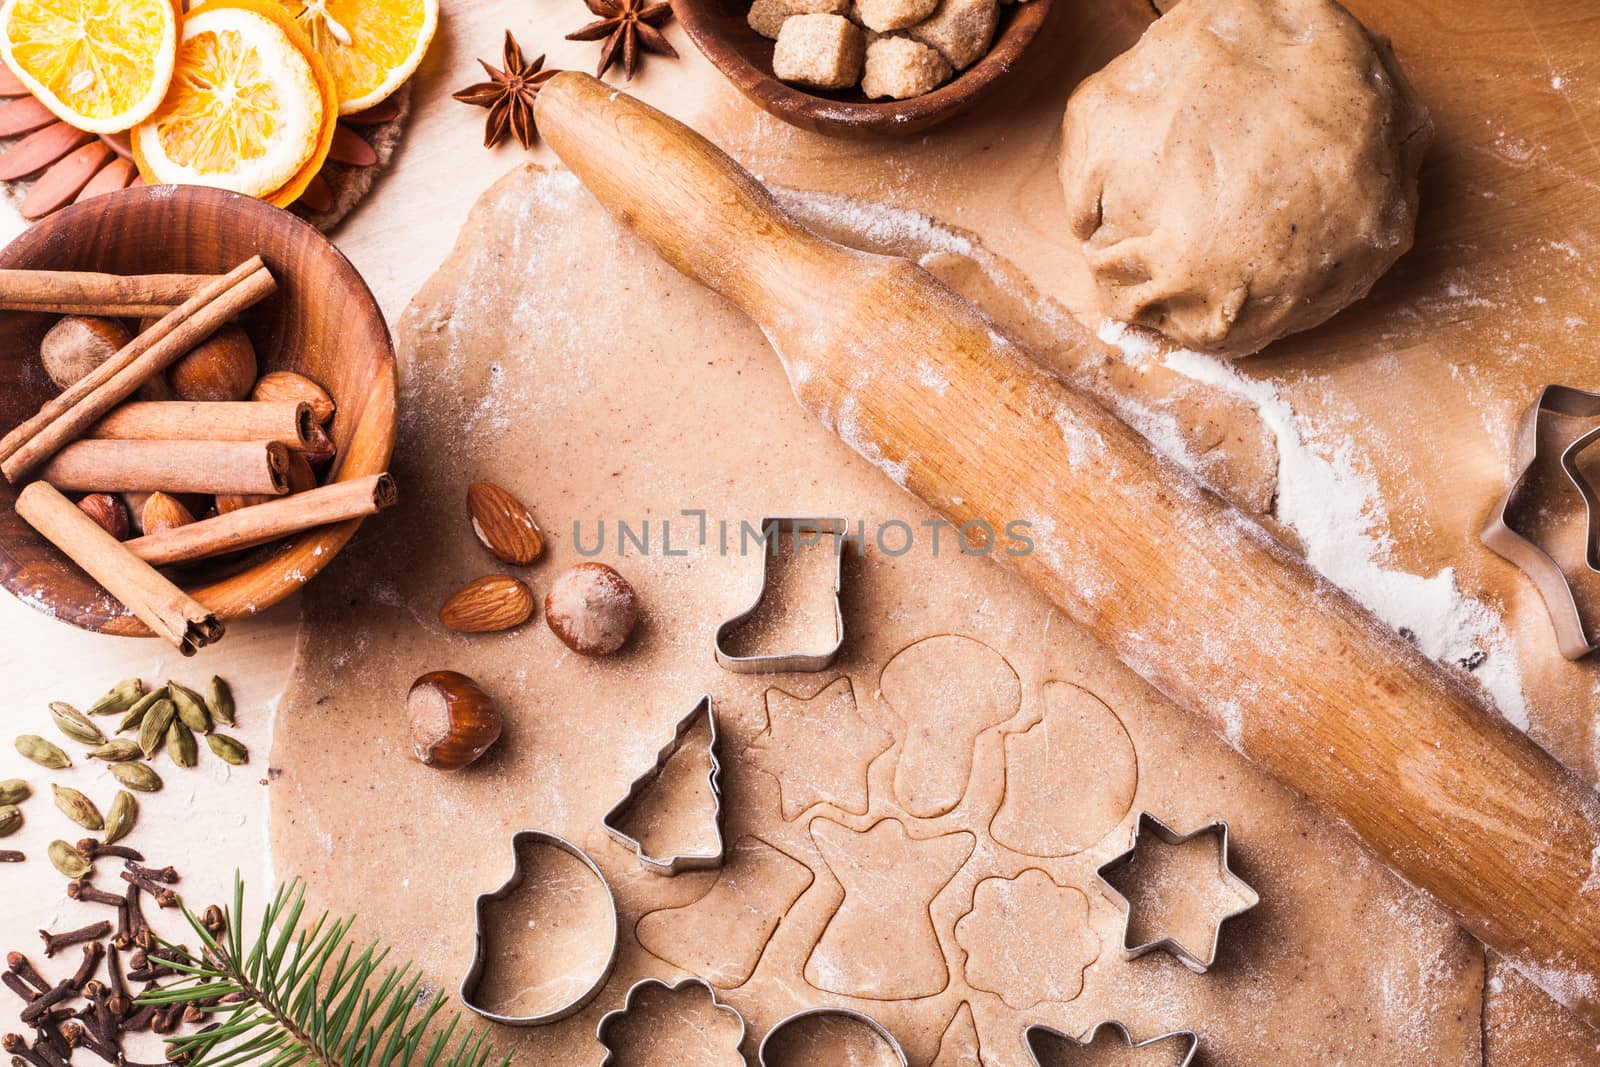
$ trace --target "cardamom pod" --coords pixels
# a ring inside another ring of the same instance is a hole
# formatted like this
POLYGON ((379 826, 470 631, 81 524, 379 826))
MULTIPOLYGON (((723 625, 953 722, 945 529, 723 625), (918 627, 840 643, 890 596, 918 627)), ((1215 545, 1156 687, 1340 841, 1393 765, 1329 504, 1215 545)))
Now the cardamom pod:
POLYGON ((198 749, 194 732, 180 719, 174 718, 169 727, 167 738, 167 749, 169 757, 176 766, 183 768, 192 768, 198 764, 198 749))
POLYGON ((124 790, 118 792, 108 810, 105 825, 103 843, 111 844, 123 838, 133 827, 139 813, 139 805, 136 797, 124 790))
POLYGON ((164 685, 141 696, 127 711, 124 717, 118 724, 116 732, 120 734, 136 728, 140 726, 147 712, 154 704, 168 696, 168 691, 164 685))
POLYGON ((0 780, 0 804, 13 805, 27 799, 31 796, 31 789, 26 781, 22 779, 0 780))
POLYGON ((49 706, 51 716, 57 728, 70 739, 89 745, 98 745, 104 743, 105 737, 101 731, 89 718, 72 706, 63 702, 52 702, 49 706))
POLYGON ((23 822, 22 812, 17 806, 8 804, 0 807, 0 837, 8 836, 20 828, 23 822))
POLYGON ((123 713, 133 706, 144 693, 143 682, 137 678, 128 678, 118 683, 88 707, 89 715, 106 715, 123 713))
POLYGON ((109 762, 124 762, 141 758, 143 754, 137 742, 126 738, 115 738, 91 750, 88 754, 90 758, 100 759, 109 762))
POLYGON ((235 705, 230 685, 218 676, 213 676, 209 683, 208 701, 210 713, 216 721, 229 726, 235 725, 235 705))
POLYGON ((207 743, 213 753, 228 764, 237 766, 248 764, 248 750, 243 744, 230 736, 216 733, 206 735, 207 743))
POLYGON ((197 693, 176 683, 168 681, 167 685, 170 697, 176 708, 178 718, 195 733, 206 734, 211 730, 211 718, 203 700, 197 693))
POLYGON ((147 793, 159 791, 164 785, 159 775, 149 764, 141 762, 120 762, 111 764, 109 769, 118 782, 127 788, 147 793))
POLYGON ((48 857, 53 866, 64 876, 70 879, 80 879, 92 873, 92 866, 83 853, 65 841, 55 840, 50 843, 47 850, 48 857))
POLYGON ((169 699, 163 699, 155 702, 145 714, 140 726, 139 744, 146 758, 152 757, 160 748, 176 715, 175 704, 169 699))
POLYGON ((37 735, 20 735, 15 742, 16 750, 26 758, 48 769, 59 770, 71 767, 71 762, 66 753, 56 745, 37 735))
POLYGON ((104 820, 98 808, 86 795, 75 789, 52 784, 56 807, 71 820, 86 829, 97 832, 104 828, 104 820))

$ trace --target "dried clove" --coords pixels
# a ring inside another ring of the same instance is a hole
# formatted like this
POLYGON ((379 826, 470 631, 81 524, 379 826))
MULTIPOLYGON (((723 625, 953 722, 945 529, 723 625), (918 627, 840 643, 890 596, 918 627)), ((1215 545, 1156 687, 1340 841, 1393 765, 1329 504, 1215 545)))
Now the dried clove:
POLYGON ((119 908, 124 907, 125 901, 123 896, 100 889, 92 883, 84 879, 70 881, 67 887, 67 894, 71 899, 89 903, 103 904, 119 908))
POLYGON ((102 843, 92 838, 85 838, 77 842, 76 848, 92 861, 99 858, 112 858, 138 862, 144 859, 143 854, 130 847, 119 845, 102 843))
POLYGON ((14 1057, 13 1062, 25 1061, 36 1067, 64 1067, 57 1058, 49 1057, 37 1047, 30 1047, 20 1034, 8 1033, 0 1037, 0 1048, 14 1057))
POLYGON ((15 850, 0 850, 0 863, 18 863, 25 862, 26 858, 25 853, 15 850))
POLYGON ((57 933, 41 930, 39 933, 44 942, 44 951, 47 958, 53 957, 60 950, 73 945, 99 941, 111 934, 112 928, 110 921, 103 920, 78 929, 57 933))
POLYGON ((122 968, 119 949, 113 943, 107 950, 108 987, 109 991, 108 1005, 115 1016, 127 1016, 133 1007, 133 999, 127 986, 127 980, 122 968))
POLYGON ((7 954, 6 961, 9 972, 17 976, 34 987, 40 993, 48 992, 53 985, 44 978, 22 952, 12 951, 7 954))
POLYGON ((0 974, 0 981, 26 1004, 35 999, 39 994, 32 989, 21 977, 14 973, 7 971, 0 974))
MULTIPOLYGON (((144 858, 141 856, 127 857, 130 861, 127 865, 128 870, 151 881, 169 884, 176 884, 179 880, 179 876, 175 868, 169 865, 165 867, 156 869, 145 867, 138 861, 144 858)), ((99 854, 106 855, 112 854, 102 850, 99 854)))
POLYGON ((168 908, 178 905, 178 895, 169 888, 154 881, 130 868, 122 870, 121 877, 127 882, 138 887, 153 898, 159 907, 168 908))

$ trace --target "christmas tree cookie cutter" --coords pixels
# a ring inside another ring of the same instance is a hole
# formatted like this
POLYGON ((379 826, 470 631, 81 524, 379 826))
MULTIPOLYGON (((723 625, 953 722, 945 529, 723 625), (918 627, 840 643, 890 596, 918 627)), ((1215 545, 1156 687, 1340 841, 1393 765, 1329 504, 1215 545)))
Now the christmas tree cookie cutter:
POLYGON ((655 987, 669 993, 676 993, 690 986, 697 986, 703 989, 713 1008, 719 1013, 725 1013, 738 1022, 738 1038, 729 1044, 734 1050, 743 1045, 748 1028, 743 1015, 735 1008, 719 1000, 713 987, 704 979, 692 975, 670 984, 658 978, 648 978, 635 982, 625 994, 622 1006, 603 1015, 596 1026, 595 1037, 606 1051, 599 1067, 610 1067, 615 1061, 617 1050, 612 1041, 614 1027, 635 1009, 640 993, 655 987))
POLYGON ((653 873, 669 877, 685 871, 720 868, 724 861, 725 845, 723 832, 720 778, 721 765, 717 753, 719 738, 716 715, 708 694, 677 724, 672 737, 658 752, 654 766, 634 780, 627 793, 604 817, 603 825, 612 838, 633 852, 641 864, 653 873), (713 805, 712 818, 713 846, 703 851, 660 855, 652 854, 643 842, 623 829, 623 821, 635 808, 639 800, 662 775, 675 755, 684 748, 690 735, 703 720, 707 724, 709 764, 708 780, 713 805))
POLYGON ((767 517, 762 519, 762 580, 759 592, 748 609, 723 621, 714 634, 714 652, 716 663, 730 672, 744 674, 771 673, 815 673, 828 669, 838 657, 846 638, 841 594, 847 520, 834 517, 767 517), (834 643, 821 652, 785 652, 755 655, 740 655, 729 647, 729 639, 742 625, 759 611, 771 588, 773 574, 772 559, 784 537, 793 539, 797 548, 819 544, 825 539, 832 539, 835 564, 833 569, 834 643))
POLYGON ((1042 1024, 1028 1025, 1023 1032, 1023 1042, 1031 1060, 1036 1067, 1042 1062, 1040 1057, 1046 1044, 1058 1044, 1070 1048, 1084 1049, 1093 1045, 1102 1030, 1114 1033, 1130 1051, 1153 1047, 1167 1041, 1176 1041, 1183 1052, 1175 1067, 1190 1067, 1197 1055, 1199 1044, 1198 1036, 1191 1030, 1172 1031, 1138 1042, 1134 1041, 1127 1027, 1119 1021, 1104 1021, 1093 1026, 1081 1040, 1042 1024))
MULTIPOLYGON (((1514 475, 1509 489, 1493 511, 1480 537, 1485 545, 1529 575, 1545 602, 1562 655, 1571 661, 1585 657, 1600 646, 1591 636, 1588 620, 1579 604, 1571 580, 1546 548, 1517 526, 1519 507, 1540 453, 1539 440, 1541 427, 1549 416, 1588 419, 1600 418, 1600 395, 1555 384, 1546 386, 1521 418, 1514 448, 1514 475)), ((1600 495, 1591 481, 1578 470, 1577 458, 1600 439, 1600 426, 1591 427, 1563 444, 1558 463, 1583 500, 1586 512, 1586 563, 1590 570, 1600 571, 1600 495)))
POLYGON ((478 896, 475 903, 475 935, 474 950, 469 969, 460 986, 459 995, 463 1005, 481 1017, 500 1024, 522 1027, 541 1026, 559 1022, 582 1010, 599 994, 609 980, 617 962, 620 949, 620 924, 615 894, 600 868, 582 848, 556 834, 541 830, 522 830, 512 837, 514 864, 512 876, 497 889, 478 896), (523 885, 528 875, 528 866, 523 857, 531 850, 530 845, 552 848, 574 857, 593 875, 608 904, 610 939, 604 962, 588 985, 568 1001, 548 1010, 525 1016, 497 1013, 479 1002, 480 985, 486 971, 491 949, 485 912, 489 905, 507 899, 523 885))
POLYGON ((767 1057, 770 1049, 774 1051, 784 1039, 791 1036, 787 1031, 796 1026, 803 1026, 809 1021, 833 1018, 846 1020, 861 1025, 884 1043, 884 1048, 894 1056, 900 1067, 908 1067, 908 1060, 900 1044, 890 1031, 870 1015, 852 1009, 827 1007, 817 1007, 798 1011, 781 1020, 770 1029, 759 1045, 757 1058, 759 1067, 769 1067, 767 1057))

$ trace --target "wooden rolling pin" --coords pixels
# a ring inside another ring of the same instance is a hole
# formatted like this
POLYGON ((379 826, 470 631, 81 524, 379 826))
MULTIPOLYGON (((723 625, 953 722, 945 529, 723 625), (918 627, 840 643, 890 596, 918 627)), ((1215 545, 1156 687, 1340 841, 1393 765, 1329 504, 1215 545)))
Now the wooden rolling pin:
POLYGON ((586 75, 568 72, 547 82, 538 99, 537 124, 544 139, 604 205, 676 267, 732 302, 764 327, 803 406, 885 473, 955 523, 1030 521, 1036 549, 1008 561, 1035 587, 1152 684, 1286 784, 1331 809, 1401 876, 1431 892, 1473 932, 1559 1001, 1600 1027, 1600 796, 1486 705, 1459 678, 1440 667, 1105 409, 1048 373, 976 308, 912 262, 850 250, 819 238, 788 218, 752 174, 684 125, 586 75))

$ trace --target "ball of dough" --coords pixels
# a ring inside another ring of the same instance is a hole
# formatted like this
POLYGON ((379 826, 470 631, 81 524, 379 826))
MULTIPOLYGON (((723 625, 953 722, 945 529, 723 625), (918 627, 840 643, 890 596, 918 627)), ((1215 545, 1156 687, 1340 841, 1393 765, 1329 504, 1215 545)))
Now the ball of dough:
POLYGON ((1081 240, 1105 315, 1156 329, 1185 347, 1230 356, 1250 354, 1285 334, 1315 326, 1360 297, 1411 244, 1417 205, 1417 171, 1432 134, 1431 120, 1398 66, 1390 46, 1332 0, 1184 0, 1152 26, 1137 45, 1081 84, 1067 104, 1061 172, 1073 234, 1081 240))

